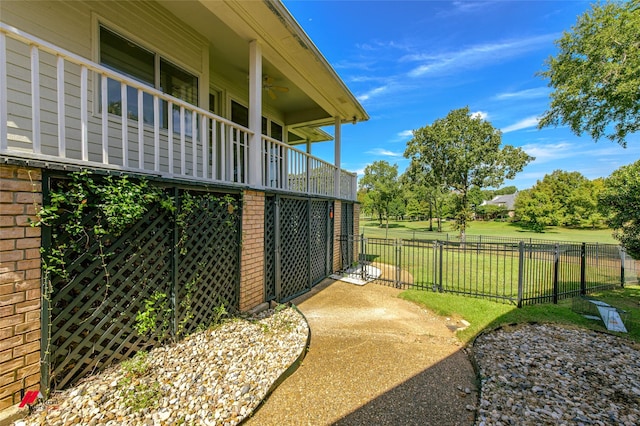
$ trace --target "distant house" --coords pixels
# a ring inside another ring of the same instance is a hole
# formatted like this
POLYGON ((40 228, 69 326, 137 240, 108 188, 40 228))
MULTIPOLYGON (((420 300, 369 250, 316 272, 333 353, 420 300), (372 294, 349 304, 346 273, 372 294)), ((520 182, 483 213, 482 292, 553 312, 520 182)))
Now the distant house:
POLYGON ((509 217, 513 217, 515 210, 515 201, 517 196, 517 192, 513 194, 500 195, 496 196, 491 200, 485 201, 480 206, 493 206, 502 207, 507 213, 509 217))

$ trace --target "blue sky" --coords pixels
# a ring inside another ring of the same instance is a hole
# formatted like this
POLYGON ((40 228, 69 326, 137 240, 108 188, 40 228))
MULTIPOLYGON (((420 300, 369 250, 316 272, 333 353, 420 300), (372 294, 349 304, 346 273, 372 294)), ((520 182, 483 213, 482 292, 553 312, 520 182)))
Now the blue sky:
MULTIPOLYGON (((588 136, 577 137, 565 127, 537 129, 537 118, 547 109, 549 90, 546 81, 535 74, 544 69, 544 60, 557 52, 554 41, 576 24, 577 16, 589 9, 591 3, 583 1, 489 1, 482 2, 454 1, 321 1, 284 0, 285 5, 369 113, 370 121, 354 125, 343 125, 342 168, 361 174, 367 164, 381 159, 398 165, 401 173, 409 163, 402 155, 413 130, 430 124, 436 119, 445 117, 449 111, 466 106, 473 112, 477 112, 503 132, 502 143, 520 147, 536 158, 512 181, 506 181, 504 185, 515 185, 520 189, 529 188, 545 175, 557 169, 580 172, 589 179, 608 176, 612 171, 640 159, 640 134, 629 137, 627 149, 605 139, 596 143, 588 136)), ((333 162, 333 143, 315 144, 312 153, 333 162)))

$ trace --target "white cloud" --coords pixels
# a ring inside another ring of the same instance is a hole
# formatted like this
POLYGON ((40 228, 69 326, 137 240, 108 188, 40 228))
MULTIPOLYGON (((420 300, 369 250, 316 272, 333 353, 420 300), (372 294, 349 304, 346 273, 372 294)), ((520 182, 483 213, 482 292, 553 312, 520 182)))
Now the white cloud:
POLYGON ((462 50, 437 54, 417 54, 405 56, 402 60, 409 61, 423 62, 407 74, 411 77, 420 77, 426 75, 440 74, 464 68, 475 68, 496 63, 546 46, 556 38, 556 34, 545 35, 513 40, 490 44, 475 45, 462 50))
POLYGON ((404 130, 400 132, 396 135, 400 138, 406 138, 413 137, 413 130, 404 130))
POLYGON ((404 153, 399 153, 391 151, 381 148, 375 148, 375 149, 368 151, 367 150, 367 154, 390 157, 402 157, 404 153))
POLYGON ((482 120, 487 120, 489 116, 489 115, 487 112, 483 111, 477 111, 470 114, 471 118, 478 118, 482 120))
POLYGON ((534 157, 535 157, 535 163, 537 164, 560 159, 570 157, 575 155, 574 145, 567 142, 560 142, 555 144, 528 144, 521 147, 526 153, 534 157))
POLYGON ((542 98, 547 96, 549 92, 549 89, 545 87, 539 87, 541 88, 527 89, 515 92, 508 92, 499 94, 495 96, 495 99, 500 100, 510 100, 527 99, 542 98))
POLYGON ((360 102, 364 102, 385 92, 388 90, 388 86, 384 85, 386 86, 382 86, 372 89, 365 93, 357 97, 360 102))
POLYGON ((539 121, 538 117, 532 116, 519 121, 511 125, 505 127, 501 129, 502 133, 507 133, 528 128, 536 127, 539 121))

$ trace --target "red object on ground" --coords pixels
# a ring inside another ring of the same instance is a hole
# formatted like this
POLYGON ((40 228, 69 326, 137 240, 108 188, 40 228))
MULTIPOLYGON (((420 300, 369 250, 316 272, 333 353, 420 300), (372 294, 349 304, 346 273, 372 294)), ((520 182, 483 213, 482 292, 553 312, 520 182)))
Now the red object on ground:
POLYGON ((38 398, 42 398, 42 395, 39 390, 30 390, 32 391, 27 391, 20 404, 19 403, 19 408, 23 408, 27 404, 31 405, 31 404, 35 403, 38 398))

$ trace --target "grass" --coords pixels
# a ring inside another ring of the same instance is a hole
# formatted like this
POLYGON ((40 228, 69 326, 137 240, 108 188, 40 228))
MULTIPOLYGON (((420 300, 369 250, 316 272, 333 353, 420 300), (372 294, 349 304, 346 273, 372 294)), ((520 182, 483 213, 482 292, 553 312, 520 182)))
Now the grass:
POLYGON ((572 310, 572 303, 570 299, 561 301, 557 305, 547 304, 519 307, 502 303, 445 293, 437 293, 429 291, 408 290, 400 294, 401 298, 420 304, 440 315, 468 321, 471 325, 466 329, 458 331, 457 337, 464 343, 470 343, 480 332, 511 324, 517 324, 533 322, 544 323, 554 323, 580 327, 606 332, 628 338, 636 342, 640 342, 640 285, 635 285, 618 289, 594 293, 589 296, 606 302, 617 308, 629 311, 631 320, 628 329, 629 333, 618 333, 608 332, 601 321, 591 320, 586 318, 572 310))
MULTIPOLYGON (((509 222, 485 221, 474 221, 469 224, 467 235, 495 236, 522 239, 536 239, 577 242, 594 242, 612 244, 619 244, 613 237, 611 229, 566 228, 562 227, 549 227, 544 233, 537 233, 521 227, 517 224, 509 222)), ((360 225, 360 234, 364 233, 366 237, 391 238, 410 238, 415 234, 422 232, 429 232, 429 221, 390 221, 388 231, 383 223, 383 227, 379 227, 378 221, 361 218, 360 225)), ((443 233, 449 233, 451 237, 457 236, 458 232, 453 229, 450 222, 443 222, 443 233)), ((434 220, 434 230, 437 225, 434 220)))

